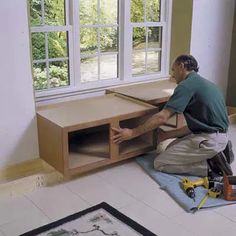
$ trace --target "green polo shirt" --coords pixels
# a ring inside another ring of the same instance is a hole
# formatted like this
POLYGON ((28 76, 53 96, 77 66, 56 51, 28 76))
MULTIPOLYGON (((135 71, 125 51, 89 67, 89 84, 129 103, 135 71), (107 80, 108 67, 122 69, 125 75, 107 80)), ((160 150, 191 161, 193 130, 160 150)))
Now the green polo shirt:
POLYGON ((164 108, 169 108, 173 110, 177 113, 183 113, 189 129, 194 133, 203 132, 207 132, 224 131, 228 129, 229 122, 228 119, 226 107, 223 95, 215 84, 203 78, 195 72, 191 72, 185 80, 181 81, 170 98, 166 104, 164 108))

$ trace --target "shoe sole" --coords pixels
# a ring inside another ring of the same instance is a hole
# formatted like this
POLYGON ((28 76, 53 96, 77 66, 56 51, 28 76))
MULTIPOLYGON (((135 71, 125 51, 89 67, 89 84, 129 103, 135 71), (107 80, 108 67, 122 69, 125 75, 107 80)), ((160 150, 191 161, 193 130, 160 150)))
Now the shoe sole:
POLYGON ((229 140, 226 147, 224 151, 223 151, 227 160, 227 161, 230 165, 234 160, 234 154, 232 148, 232 142, 229 140))
POLYGON ((215 160, 218 168, 226 175, 233 175, 232 169, 231 168, 223 152, 218 153, 215 157, 215 160))

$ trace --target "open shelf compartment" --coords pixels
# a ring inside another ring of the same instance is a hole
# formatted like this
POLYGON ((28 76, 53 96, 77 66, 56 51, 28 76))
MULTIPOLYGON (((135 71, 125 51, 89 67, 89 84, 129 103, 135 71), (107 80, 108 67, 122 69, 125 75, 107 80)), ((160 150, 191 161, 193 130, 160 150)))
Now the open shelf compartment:
MULTIPOLYGON (((136 138, 122 142, 119 147, 119 154, 121 157, 125 157, 125 156, 130 154, 130 153, 138 155, 146 151, 153 150, 156 140, 155 139, 155 135, 152 133, 156 131, 150 131, 136 138)), ((145 116, 133 118, 121 121, 120 122, 120 127, 125 128, 134 128, 141 124, 147 119, 151 116, 149 115, 147 116, 145 116)))
POLYGON ((69 169, 80 167, 90 164, 100 162, 98 161, 103 161, 110 158, 109 135, 109 124, 88 128, 76 131, 70 132, 68 134, 68 154, 69 169))

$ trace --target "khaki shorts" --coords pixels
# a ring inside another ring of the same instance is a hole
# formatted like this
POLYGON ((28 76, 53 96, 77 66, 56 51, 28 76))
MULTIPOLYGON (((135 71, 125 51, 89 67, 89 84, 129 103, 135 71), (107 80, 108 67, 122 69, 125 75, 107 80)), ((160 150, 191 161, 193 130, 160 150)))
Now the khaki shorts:
POLYGON ((218 153, 224 150, 227 144, 228 140, 228 134, 216 132, 217 133, 210 133, 190 134, 182 138, 178 138, 169 145, 166 150, 159 154, 154 161, 154 168, 157 170, 168 173, 182 174, 186 174, 198 176, 208 176, 208 170, 207 159, 214 157, 218 153))

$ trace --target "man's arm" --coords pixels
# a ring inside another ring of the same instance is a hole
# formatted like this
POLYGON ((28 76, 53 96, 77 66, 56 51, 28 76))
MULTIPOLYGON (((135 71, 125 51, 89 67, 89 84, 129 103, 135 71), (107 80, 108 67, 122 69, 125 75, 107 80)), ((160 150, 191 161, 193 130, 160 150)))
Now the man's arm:
POLYGON ((170 109, 163 109, 163 110, 155 114, 148 119, 142 124, 133 129, 123 128, 112 128, 112 130, 117 134, 113 135, 112 139, 114 143, 121 143, 122 141, 131 139, 139 136, 145 133, 155 129, 162 125, 166 123, 170 117, 174 114, 174 111, 170 109))
POLYGON ((177 138, 185 136, 191 133, 191 130, 186 126, 182 127, 181 128, 168 131, 163 131, 165 130, 160 129, 156 132, 158 132, 158 142, 161 142, 167 139, 173 138, 177 138))

